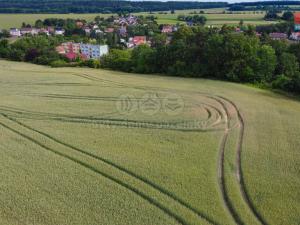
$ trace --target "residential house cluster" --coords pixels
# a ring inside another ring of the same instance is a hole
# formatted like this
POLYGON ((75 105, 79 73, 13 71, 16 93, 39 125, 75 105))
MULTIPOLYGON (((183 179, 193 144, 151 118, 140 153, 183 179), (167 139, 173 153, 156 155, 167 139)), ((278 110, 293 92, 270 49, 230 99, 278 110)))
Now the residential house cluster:
POLYGON ((78 27, 84 30, 87 35, 88 35, 92 32, 96 33, 94 34, 103 33, 103 32, 99 27, 97 24, 93 23, 89 24, 82 24, 82 26, 78 27))
POLYGON ((284 40, 288 38, 288 35, 286 33, 276 32, 272 32, 274 33, 270 33, 269 36, 272 40, 284 40))
POLYGON ((129 38, 127 43, 125 44, 127 44, 127 48, 133 48, 140 45, 145 44, 151 45, 149 44, 151 44, 150 41, 147 41, 147 37, 145 36, 133 36, 135 37, 131 37, 129 38))
POLYGON ((66 57, 70 60, 74 60, 79 57, 83 60, 90 59, 100 59, 103 55, 108 54, 109 49, 107 45, 101 45, 87 44, 81 43, 65 42, 56 47, 56 51, 60 54, 64 55, 66 57))
POLYGON ((296 32, 291 32, 290 36, 288 36, 288 34, 280 32, 278 32, 270 33, 269 36, 272 40, 286 40, 288 39, 292 41, 298 41, 296 42, 300 41, 300 32, 298 31, 294 31, 296 32))
POLYGON ((137 17, 132 15, 130 15, 123 17, 119 17, 114 20, 114 23, 121 26, 135 25, 138 24, 138 19, 137 17))
POLYGON ((15 37, 19 37, 29 35, 33 35, 44 34, 48 35, 52 34, 57 35, 63 35, 65 31, 61 28, 56 28, 50 27, 42 28, 27 27, 23 28, 12 28, 9 30, 10 36, 15 37))

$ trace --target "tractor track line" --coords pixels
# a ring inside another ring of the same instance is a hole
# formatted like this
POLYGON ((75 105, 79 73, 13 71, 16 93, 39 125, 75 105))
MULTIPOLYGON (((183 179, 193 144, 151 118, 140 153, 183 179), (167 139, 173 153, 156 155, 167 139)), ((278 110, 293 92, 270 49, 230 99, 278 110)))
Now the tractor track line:
POLYGON ((109 160, 93 154, 71 145, 61 141, 54 137, 48 134, 31 127, 15 119, 9 117, 9 116, 2 114, 5 117, 9 120, 18 124, 30 130, 48 138, 57 143, 65 146, 75 151, 76 151, 93 158, 102 162, 117 169, 122 172, 148 185, 154 189, 162 194, 167 196, 184 207, 188 209, 207 222, 214 225, 219 225, 217 222, 200 212, 189 204, 175 195, 171 192, 154 183, 148 179, 133 172, 109 160))
MULTIPOLYGON (((41 113, 26 111, 21 111, 18 109, 12 109, 0 106, 0 109, 4 115, 3 111, 6 112, 13 113, 19 115, 24 115, 24 118, 29 118, 37 116, 53 120, 64 122, 74 122, 81 123, 98 124, 114 126, 131 127, 142 128, 157 129, 170 130, 174 130, 186 132, 192 132, 196 131, 203 132, 208 132, 218 130, 218 128, 213 128, 218 125, 223 121, 219 120, 211 124, 209 122, 211 118, 196 121, 192 120, 186 121, 175 121, 165 122, 145 121, 141 121, 126 119, 121 119, 105 117, 95 117, 91 116, 87 117, 79 116, 67 115, 61 114, 63 115, 48 113, 41 113), (195 122, 200 124, 197 127, 193 126, 195 122), (207 122, 210 124, 205 124, 207 122)), ((111 113, 107 115, 112 115, 111 113)))
POLYGON ((154 199, 148 196, 134 187, 130 185, 125 183, 120 180, 93 167, 88 164, 66 154, 64 154, 58 151, 48 147, 42 143, 8 126, 1 122, 0 121, 0 125, 14 133, 35 144, 46 150, 55 154, 61 157, 69 160, 103 177, 115 183, 128 190, 147 201, 147 202, 156 207, 175 220, 179 223, 183 225, 189 225, 189 223, 179 216, 177 215, 154 199))
POLYGON ((238 142, 236 157, 236 161, 237 169, 236 177, 238 181, 241 194, 242 194, 243 199, 247 205, 250 210, 259 222, 263 225, 267 225, 266 221, 264 219, 261 214, 257 211, 249 197, 249 196, 246 190, 245 183, 243 176, 242 165, 241 159, 242 149, 242 145, 244 137, 244 133, 245 123, 243 118, 236 104, 232 101, 228 99, 221 96, 217 96, 220 98, 228 102, 235 108, 240 124, 240 128, 238 142))
MULTIPOLYGON (((240 127, 238 144, 237 159, 237 169, 238 167, 237 174, 237 178, 243 198, 246 203, 251 211, 259 222, 264 225, 268 225, 267 224, 263 218, 255 208, 246 190, 245 183, 243 176, 241 163, 241 159, 242 145, 244 134, 244 121, 238 108, 234 102, 228 99, 217 95, 215 96, 226 101, 230 103, 235 109, 237 113, 239 119, 240 127)), ((197 92, 193 91, 187 91, 190 93, 195 93, 204 94, 209 98, 213 99, 220 102, 226 113, 228 113, 226 107, 223 102, 216 98, 206 94, 206 93, 197 92)), ((161 90, 168 91, 166 90, 173 91, 178 91, 171 89, 166 88, 164 89, 159 89, 161 90)), ((115 83, 114 81, 106 80, 102 80, 107 82, 115 83)), ((143 89, 147 87, 137 88, 133 86, 131 87, 138 89, 143 89)), ((155 87, 149 87, 147 88, 151 88, 155 91, 155 87)), ((116 84, 121 85, 122 83, 116 82, 116 84)), ((101 80, 97 78, 92 76, 94 79, 101 80)), ((123 84, 124 86, 130 87, 130 85, 125 85, 123 84)), ((227 138, 228 137, 225 137, 225 142, 227 138)), ((90 76, 88 75, 84 75, 88 77, 90 76)), ((229 126, 229 124, 226 125, 229 126)))
POLYGON ((225 207, 231 216, 235 223, 240 225, 244 224, 239 216, 234 209, 233 205, 229 198, 227 193, 227 189, 225 183, 225 172, 224 168, 225 162, 225 151, 228 137, 230 124, 229 126, 229 118, 230 118, 228 110, 223 102, 217 98, 213 97, 210 97, 213 99, 217 101, 221 105, 225 112, 226 124, 226 125, 221 142, 219 149, 218 173, 218 182, 222 197, 225 207))

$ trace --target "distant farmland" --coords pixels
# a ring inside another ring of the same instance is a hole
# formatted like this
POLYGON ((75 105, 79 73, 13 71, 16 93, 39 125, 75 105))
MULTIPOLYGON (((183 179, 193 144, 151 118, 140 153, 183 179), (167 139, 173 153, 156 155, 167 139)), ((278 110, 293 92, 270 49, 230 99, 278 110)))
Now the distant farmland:
MULTIPOLYGON (((114 14, 0 14, 0 29, 8 29, 12 27, 20 27, 23 22, 33 24, 36 20, 40 19, 51 18, 62 18, 85 19, 88 21, 92 21, 98 15, 105 17, 110 16, 114 14)), ((210 14, 201 14, 208 18, 207 25, 213 25, 220 26, 226 24, 238 25, 241 19, 246 24, 258 25, 263 24, 269 24, 273 22, 263 20, 264 14, 259 12, 253 14, 253 12, 242 12, 234 14, 221 14, 225 9, 206 9, 205 12, 210 14)), ((181 22, 177 20, 177 16, 181 14, 187 15, 194 11, 198 12, 201 10, 179 10, 172 14, 169 11, 168 14, 161 14, 159 13, 151 14, 158 17, 157 21, 161 24, 175 24, 181 22)), ((135 15, 151 15, 146 13, 135 13, 135 15)))
POLYGON ((0 224, 8 225, 19 224, 79 224, 155 225, 184 224, 247 224, 251 225, 268 224, 277 225, 284 224, 299 225, 300 205, 299 199, 300 193, 299 154, 300 138, 300 102, 267 91, 232 83, 199 79, 190 79, 133 74, 82 68, 61 68, 57 69, 16 62, 0 61, 0 224))

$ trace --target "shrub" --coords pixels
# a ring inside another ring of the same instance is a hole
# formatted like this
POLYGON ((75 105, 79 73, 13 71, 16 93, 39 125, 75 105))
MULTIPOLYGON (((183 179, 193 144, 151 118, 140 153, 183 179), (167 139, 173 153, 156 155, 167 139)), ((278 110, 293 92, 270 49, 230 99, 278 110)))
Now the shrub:
POLYGON ((68 65, 68 63, 63 60, 54 60, 56 61, 52 61, 50 64, 51 67, 63 67, 68 65))

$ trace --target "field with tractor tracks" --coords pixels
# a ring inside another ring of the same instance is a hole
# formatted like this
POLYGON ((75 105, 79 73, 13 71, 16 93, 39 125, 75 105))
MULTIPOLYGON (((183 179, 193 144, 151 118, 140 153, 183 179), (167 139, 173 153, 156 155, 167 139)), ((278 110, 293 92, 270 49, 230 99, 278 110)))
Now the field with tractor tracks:
POLYGON ((189 225, 196 224, 227 225, 236 224, 263 225, 300 224, 300 101, 294 98, 290 98, 264 90, 233 83, 200 79, 190 79, 151 75, 131 74, 97 69, 77 68, 54 68, 0 60, 0 225, 52 224, 69 225, 107 225, 164 225, 175 224, 189 225))

